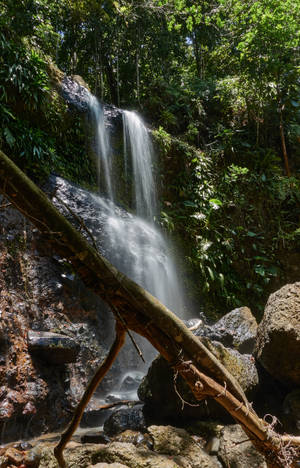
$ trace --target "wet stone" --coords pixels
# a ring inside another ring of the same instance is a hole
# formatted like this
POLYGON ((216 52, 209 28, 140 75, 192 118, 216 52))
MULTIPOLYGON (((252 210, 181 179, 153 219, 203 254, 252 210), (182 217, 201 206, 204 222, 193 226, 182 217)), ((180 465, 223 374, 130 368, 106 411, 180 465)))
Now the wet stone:
POLYGON ((105 421, 104 426, 104 431, 110 436, 118 434, 122 432, 127 429, 142 431, 146 431, 146 424, 144 416, 142 409, 142 405, 133 408, 121 409, 115 412, 105 421))
POLYGON ((126 391, 124 392, 131 391, 137 389, 141 382, 144 374, 140 373, 137 375, 130 375, 126 376, 121 385, 120 391, 126 391))
POLYGON ((85 428, 93 428, 101 426, 107 418, 108 418, 110 414, 111 416, 112 410, 108 409, 109 410, 103 410, 101 408, 97 409, 87 409, 84 413, 80 423, 80 427, 85 428))
POLYGON ((41 458, 41 452, 39 447, 37 446, 26 452, 24 459, 24 463, 26 467, 31 468, 36 468, 39 466, 41 458))
POLYGON ((28 346, 30 353, 37 355, 51 364, 63 364, 75 362, 79 352, 80 346, 71 338, 67 336, 50 332, 29 330, 28 335, 28 346))
POLYGON ((153 449, 153 440, 149 433, 142 433, 137 431, 129 430, 125 430, 125 431, 119 434, 114 437, 114 441, 125 443, 131 443, 136 446, 142 446, 146 447, 151 450, 153 449))
POLYGON ((101 432, 89 431, 81 437, 81 443, 85 444, 86 443, 102 444, 106 444, 110 442, 110 438, 103 432, 101 432))
POLYGON ((14 444, 14 448, 19 450, 24 451, 32 449, 32 445, 29 442, 23 441, 21 442, 20 442, 16 444, 14 444))
POLYGON ((63 80, 61 86, 61 93, 63 97, 70 106, 78 112, 83 113, 87 112, 89 103, 90 95, 87 89, 75 79, 67 75, 63 80))
POLYGON ((255 318, 248 307, 241 307, 233 310, 225 315, 213 325, 201 325, 194 331, 195 335, 209 338, 212 341, 217 341, 221 343, 226 347, 230 347, 236 349, 242 354, 251 354, 253 350, 257 332, 257 323, 255 318))

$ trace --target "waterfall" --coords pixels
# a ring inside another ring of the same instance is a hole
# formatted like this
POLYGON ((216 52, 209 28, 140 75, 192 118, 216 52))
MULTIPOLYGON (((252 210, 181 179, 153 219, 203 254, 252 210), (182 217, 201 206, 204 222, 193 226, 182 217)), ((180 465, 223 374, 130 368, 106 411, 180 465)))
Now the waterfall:
POLYGON ((152 220, 155 213, 156 215, 156 192, 153 177, 153 172, 152 168, 154 157, 154 153, 152 143, 147 129, 138 115, 134 112, 124 111, 123 116, 124 142, 125 167, 128 167, 128 156, 131 152, 133 173, 134 177, 134 194, 136 213, 138 216, 145 217, 152 220))
POLYGON ((101 221, 102 248, 104 249, 106 257, 122 272, 146 289, 180 317, 184 319, 183 294, 177 276, 175 266, 168 243, 158 228, 146 220, 133 215, 118 207, 111 201, 93 194, 94 204, 98 204, 101 221))
POLYGON ((110 145, 108 132, 106 131, 105 126, 104 115, 102 106, 96 97, 89 93, 88 100, 89 112, 93 133, 93 142, 92 146, 96 157, 97 172, 98 186, 101 187, 102 179, 104 182, 104 189, 102 186, 102 191, 113 201, 112 174, 110 154, 110 145), (103 172, 103 178, 102 175, 102 170, 103 172))
MULTIPOLYGON (((181 318, 185 317, 183 294, 176 272, 175 264, 172 257, 172 248, 159 228, 154 222, 154 217, 157 213, 157 201, 153 170, 155 156, 149 132, 142 120, 135 112, 123 111, 122 115, 123 129, 123 153, 116 156, 111 149, 110 136, 105 120, 103 108, 93 95, 89 100, 90 106, 90 117, 95 135, 93 142, 93 149, 97 157, 97 168, 103 172, 97 175, 100 184, 99 191, 104 195, 91 194, 93 210, 97 206, 99 222, 98 233, 92 230, 94 236, 101 246, 101 250, 108 259, 114 265, 122 272, 146 289, 181 318), (130 194, 131 198, 130 202, 135 214, 130 213, 122 208, 117 204, 118 200, 117 184, 125 180, 130 186, 126 192, 130 194), (118 158, 117 164, 112 158, 118 158), (121 169, 122 173, 116 173, 121 169)), ((136 351, 131 351, 127 348, 119 358, 122 362, 121 367, 125 372, 134 370, 144 372, 156 353, 150 344, 138 336, 137 339, 147 362, 146 368, 136 356, 136 351), (134 364, 128 369, 128 361, 134 364), (130 352, 135 356, 132 360, 130 352)))
POLYGON ((117 184, 111 179, 121 178, 122 174, 116 175, 112 174, 112 166, 109 133, 105 124, 103 108, 96 98, 92 94, 89 101, 91 120, 95 134, 94 147, 98 161, 98 167, 103 169, 104 174, 98 176, 99 181, 104 183, 104 187, 99 187, 100 193, 104 193, 107 197, 94 196, 94 202, 98 203, 102 226, 101 233, 106 254, 109 260, 121 271, 146 289, 182 318, 184 317, 184 305, 182 288, 180 287, 170 246, 165 237, 152 220, 157 211, 156 191, 153 174, 154 154, 152 142, 148 130, 137 113, 126 110, 122 112, 124 159, 123 166, 127 183, 131 183, 132 204, 136 214, 131 214, 121 209, 115 204, 116 194, 112 188, 117 184))

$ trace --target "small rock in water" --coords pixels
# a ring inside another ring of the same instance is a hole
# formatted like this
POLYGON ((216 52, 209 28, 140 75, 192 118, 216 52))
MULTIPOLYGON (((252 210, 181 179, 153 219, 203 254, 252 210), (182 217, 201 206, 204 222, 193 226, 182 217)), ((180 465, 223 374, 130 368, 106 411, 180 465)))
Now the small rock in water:
POLYGON ((81 443, 85 444, 86 443, 93 443, 106 444, 110 442, 110 438, 102 431, 103 432, 95 432, 89 431, 91 432, 88 432, 81 437, 81 443))
POLYGON ((142 380, 143 377, 142 374, 140 375, 127 375, 122 382, 120 389, 121 393, 123 391, 131 391, 137 389, 142 380))
POLYGON ((118 434, 122 432, 127 429, 137 430, 142 431, 146 431, 146 424, 144 416, 142 409, 142 406, 137 406, 133 408, 122 409, 115 412, 105 421, 104 426, 104 431, 110 436, 118 434))
POLYGON ((14 449, 15 448, 19 450, 24 451, 32 449, 32 445, 28 442, 25 441, 21 442, 20 442, 14 445, 14 449))
POLYGON ((148 433, 143 433, 131 430, 125 430, 125 431, 120 434, 119 434, 114 437, 114 441, 125 443, 131 443, 137 446, 144 446, 151 450, 153 449, 153 441, 151 437, 148 433))
POLYGON ((120 395, 114 394, 110 394, 105 397, 105 402, 109 403, 113 403, 117 402, 121 400, 120 395))

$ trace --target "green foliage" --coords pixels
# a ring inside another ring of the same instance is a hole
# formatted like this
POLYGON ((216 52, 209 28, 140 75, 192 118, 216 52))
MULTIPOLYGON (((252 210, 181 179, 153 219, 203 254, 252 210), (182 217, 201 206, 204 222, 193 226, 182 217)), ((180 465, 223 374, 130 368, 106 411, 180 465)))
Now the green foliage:
POLYGON ((1 124, 0 138, 1 146, 10 153, 18 155, 20 165, 34 174, 48 174, 55 157, 54 142, 42 129, 31 124, 28 118, 36 113, 41 112, 49 94, 49 88, 45 62, 36 51, 27 47, 20 42, 7 38, 1 33, 0 38, 1 57, 0 62, 0 118, 1 124))
POLYGON ((164 209, 162 215, 162 226, 171 232, 180 233, 185 251, 201 289, 207 311, 224 310, 246 304, 250 305, 256 313, 260 313, 273 282, 279 282, 282 274, 281 251, 292 251, 300 242, 297 213, 300 201, 300 185, 297 179, 284 177, 278 171, 274 171, 274 153, 268 152, 263 163, 257 165, 256 169, 232 163, 220 165, 220 154, 215 151, 200 153, 178 141, 173 140, 165 156, 168 166, 168 172, 163 183, 168 187, 164 193, 164 209))
POLYGON ((19 99, 23 100, 28 110, 37 109, 42 103, 49 89, 45 63, 35 50, 26 48, 27 47, 6 39, 3 33, 0 37, 1 62, 0 75, 0 79, 1 101, 7 102, 10 98, 15 102, 19 99), (8 92, 13 95, 8 96, 8 92))

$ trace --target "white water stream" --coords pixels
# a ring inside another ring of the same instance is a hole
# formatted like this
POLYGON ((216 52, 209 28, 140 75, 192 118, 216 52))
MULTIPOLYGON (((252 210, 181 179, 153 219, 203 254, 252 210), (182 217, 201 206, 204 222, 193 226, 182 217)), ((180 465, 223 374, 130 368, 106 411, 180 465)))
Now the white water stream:
POLYGON ((170 246, 165 237, 153 220, 157 212, 157 200, 153 172, 154 152, 149 132, 136 112, 123 111, 123 133, 124 161, 122 166, 127 174, 127 179, 132 181, 132 204, 136 214, 130 214, 119 208, 115 203, 116 196, 112 188, 117 183, 112 177, 118 177, 111 172, 112 163, 109 159, 111 154, 109 133, 106 128, 104 115, 102 107, 93 95, 90 100, 90 111, 95 133, 95 145, 94 149, 98 158, 98 168, 103 170, 103 178, 99 176, 99 180, 104 181, 104 187, 99 187, 101 193, 105 193, 107 197, 94 196, 95 202, 99 204, 99 208, 106 244, 105 248, 110 260, 117 268, 146 289, 183 319, 184 317, 184 309, 183 292, 178 280, 170 246), (129 177, 128 172, 132 172, 129 177))
MULTIPOLYGON (((158 214, 158 207, 153 169, 155 161, 155 156, 149 131, 144 124, 141 118, 135 112, 123 111, 122 115, 123 131, 123 154, 115 156, 111 149, 110 138, 101 104, 92 96, 90 100, 90 120, 93 126, 94 138, 94 152, 97 156, 98 173, 99 191, 103 196, 93 194, 93 206, 99 206, 102 245, 106 256, 118 269, 146 289, 181 318, 185 318, 183 289, 178 280, 171 247, 166 238, 154 221, 158 214), (131 194, 130 203, 135 214, 129 213, 117 205, 118 182, 124 179, 130 186, 126 188, 126 193, 131 194), (123 156, 124 160, 117 166, 110 158, 123 156), (113 173, 113 167, 121 167, 124 172, 120 174, 113 173)), ((157 353, 150 344, 140 337, 135 337, 146 361, 144 366, 133 347, 128 342, 118 358, 121 370, 119 382, 115 382, 113 393, 116 397, 122 394, 122 383, 127 373, 145 373, 151 361, 157 353)), ((136 398, 136 391, 131 391, 123 394, 123 398, 136 398)))

